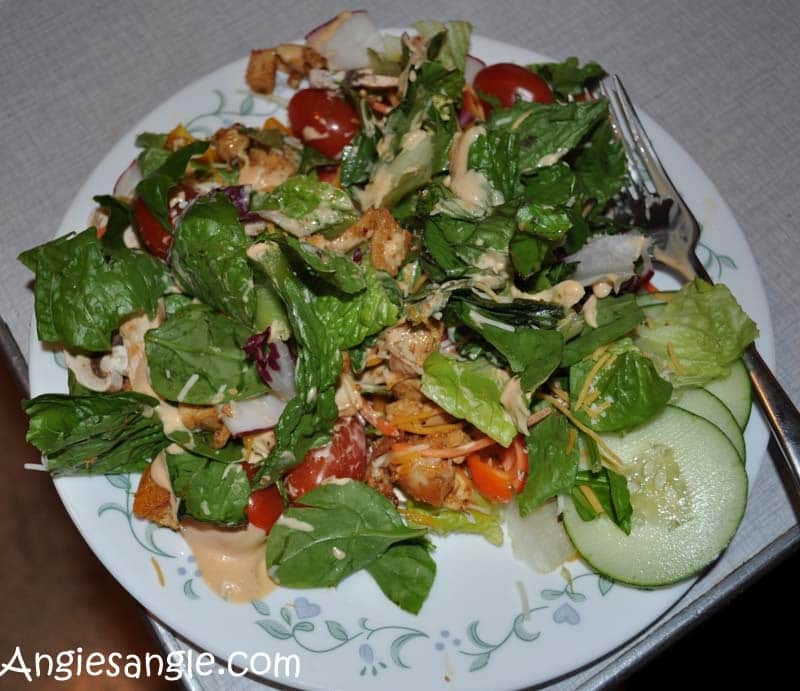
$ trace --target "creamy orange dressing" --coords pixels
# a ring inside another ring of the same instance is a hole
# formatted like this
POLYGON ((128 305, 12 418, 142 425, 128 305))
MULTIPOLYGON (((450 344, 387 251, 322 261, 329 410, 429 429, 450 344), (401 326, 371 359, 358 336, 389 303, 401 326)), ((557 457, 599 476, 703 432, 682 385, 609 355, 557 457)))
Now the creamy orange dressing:
POLYGON ((275 583, 268 577, 266 563, 266 532, 250 524, 246 528, 226 529, 184 518, 181 522, 181 532, 195 557, 203 578, 210 589, 227 601, 241 603, 264 597, 275 588, 275 583))
POLYGON ((597 328, 598 326, 597 318, 598 300, 596 295, 592 294, 584 304, 582 311, 582 314, 586 323, 593 328, 597 328))
POLYGON ((570 279, 561 282, 550 288, 534 294, 526 293, 513 286, 511 288, 511 293, 512 297, 517 298, 548 302, 558 304, 565 308, 571 307, 581 300, 584 294, 584 288, 581 283, 570 279))
POLYGON ((452 192, 463 201, 467 207, 477 209, 486 207, 490 202, 489 197, 490 189, 486 177, 479 171, 468 169, 468 157, 471 146, 486 130, 481 126, 476 126, 456 135, 450 157, 450 179, 449 186, 452 192))

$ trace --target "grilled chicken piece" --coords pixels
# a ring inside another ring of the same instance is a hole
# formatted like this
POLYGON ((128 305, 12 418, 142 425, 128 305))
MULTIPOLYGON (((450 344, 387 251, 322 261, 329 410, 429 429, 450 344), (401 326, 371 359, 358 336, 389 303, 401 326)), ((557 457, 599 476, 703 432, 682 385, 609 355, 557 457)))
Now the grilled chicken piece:
POLYGON ((437 321, 428 321, 416 325, 402 324, 386 329, 381 335, 377 343, 379 350, 384 350, 388 353, 390 368, 394 373, 409 376, 419 376, 422 372, 422 365, 429 354, 439 349, 444 331, 443 325, 437 321))
POLYGON ((371 209, 364 216, 370 216, 369 220, 373 229, 373 233, 370 242, 370 261, 376 269, 385 271, 395 278, 407 255, 411 245, 411 234, 397 223, 387 208, 371 209))
POLYGON ((339 235, 336 238, 330 239, 325 238, 322 234, 315 234, 306 238, 307 242, 323 249, 337 251, 343 253, 350 251, 365 241, 370 239, 373 235, 375 223, 374 218, 375 209, 370 209, 365 213, 351 226, 346 229, 339 235))
POLYGON ((288 74, 287 82, 290 87, 296 89, 304 78, 308 77, 311 70, 325 67, 326 61, 315 49, 307 45, 287 44, 281 44, 276 49, 279 60, 278 69, 288 74))
POLYGON ((299 168, 299 154, 293 150, 287 149, 272 149, 266 150, 258 148, 251 148, 248 155, 249 160, 240 170, 238 179, 239 185, 251 185, 253 189, 262 192, 270 192, 297 172, 299 168))
POLYGON ((219 130, 214 134, 213 139, 217 154, 220 160, 229 163, 233 161, 246 159, 246 154, 249 143, 249 137, 238 129, 238 127, 234 126, 233 127, 225 128, 219 130))

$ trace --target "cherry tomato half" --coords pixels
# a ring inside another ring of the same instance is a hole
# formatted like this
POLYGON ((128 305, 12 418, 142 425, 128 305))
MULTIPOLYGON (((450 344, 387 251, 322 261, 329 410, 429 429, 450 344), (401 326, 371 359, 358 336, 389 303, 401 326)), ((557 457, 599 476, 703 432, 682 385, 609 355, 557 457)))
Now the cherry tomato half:
POLYGON ((351 105, 342 99, 332 95, 326 89, 308 88, 296 92, 290 101, 288 108, 289 120, 293 134, 310 146, 329 158, 335 158, 353 138, 360 128, 360 121, 357 113, 351 105))
POLYGON ((259 528, 263 529, 266 533, 270 532, 271 528, 281 515, 284 509, 283 501, 276 487, 273 485, 266 488, 255 490, 250 495, 246 509, 246 512, 249 522, 259 528))
POLYGON ((515 493, 520 493, 524 488, 527 480, 529 467, 529 456, 526 442, 524 436, 520 434, 516 436, 513 442, 507 449, 503 449, 501 453, 501 460, 503 468, 509 475, 512 488, 515 493))
POLYGON ((141 198, 137 197, 134 201, 133 208, 134 221, 138 229, 141 240, 147 250, 156 257, 166 260, 173 241, 172 235, 166 231, 158 220, 152 213, 141 198))
MULTIPOLYGON (((547 104, 553 102, 553 94, 548 84, 536 74, 521 66, 511 63, 499 63, 482 68, 475 77, 473 85, 477 91, 497 98, 504 107, 511 107, 516 99, 547 104)), ((491 111, 491 105, 485 101, 481 101, 487 114, 491 111)))
POLYGON ((499 465, 494 459, 477 454, 473 454, 467 457, 466 462, 474 485, 485 498, 493 502, 506 503, 510 502, 513 496, 512 482, 510 474, 499 465))
POLYGON ((285 486, 288 496, 294 500, 321 484, 323 480, 329 477, 362 479, 366 470, 367 460, 367 448, 364 427, 356 417, 338 418, 334 426, 331 443, 307 453, 301 464, 290 471, 285 477, 285 486))

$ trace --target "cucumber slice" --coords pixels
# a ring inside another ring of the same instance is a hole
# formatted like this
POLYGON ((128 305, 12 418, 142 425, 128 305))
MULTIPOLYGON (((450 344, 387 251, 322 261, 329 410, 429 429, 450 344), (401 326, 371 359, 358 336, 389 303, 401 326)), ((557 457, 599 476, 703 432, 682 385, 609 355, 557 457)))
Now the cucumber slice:
POLYGON ((733 415, 724 403, 710 392, 702 388, 684 390, 672 404, 706 419, 718 427, 728 438, 736 449, 743 463, 746 452, 744 439, 742 431, 733 415))
POLYGON ((740 428, 744 430, 749 419, 752 405, 752 388, 749 373, 743 361, 739 360, 731 366, 731 371, 727 377, 711 381, 703 387, 722 401, 730 410, 740 428))
POLYGON ((661 586, 679 581, 699 572, 716 558, 732 539, 744 513, 748 483, 744 467, 733 445, 717 427, 702 417, 673 406, 667 406, 663 413, 644 425, 624 435, 604 435, 603 440, 628 466, 627 474, 633 511, 631 535, 627 535, 604 514, 591 521, 582 521, 569 497, 564 500, 564 525, 573 543, 584 559, 597 571, 617 581, 641 587, 661 586))

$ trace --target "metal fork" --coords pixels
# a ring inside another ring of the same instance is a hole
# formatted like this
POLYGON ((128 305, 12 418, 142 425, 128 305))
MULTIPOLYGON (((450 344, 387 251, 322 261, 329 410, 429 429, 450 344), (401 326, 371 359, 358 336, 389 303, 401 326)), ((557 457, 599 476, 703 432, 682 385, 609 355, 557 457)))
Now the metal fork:
MULTIPOLYGON (((687 281, 699 277, 709 282, 713 282, 695 251, 700 233, 699 224, 666 172, 647 134, 621 81, 615 74, 601 81, 599 92, 608 99, 612 124, 626 151, 630 184, 628 188, 629 198, 626 211, 635 225, 643 229, 652 240, 652 259, 687 281)), ((749 371, 753 386, 772 432, 782 452, 793 480, 796 492, 800 496, 800 413, 762 358, 753 343, 744 352, 743 359, 749 371)))

